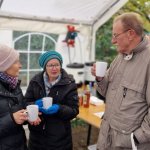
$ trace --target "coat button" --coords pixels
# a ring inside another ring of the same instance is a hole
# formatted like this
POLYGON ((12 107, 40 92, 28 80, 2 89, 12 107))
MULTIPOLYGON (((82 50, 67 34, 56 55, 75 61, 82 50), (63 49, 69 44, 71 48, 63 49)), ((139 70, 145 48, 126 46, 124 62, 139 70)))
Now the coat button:
POLYGON ((126 133, 126 131, 124 130, 122 130, 122 133, 126 133))

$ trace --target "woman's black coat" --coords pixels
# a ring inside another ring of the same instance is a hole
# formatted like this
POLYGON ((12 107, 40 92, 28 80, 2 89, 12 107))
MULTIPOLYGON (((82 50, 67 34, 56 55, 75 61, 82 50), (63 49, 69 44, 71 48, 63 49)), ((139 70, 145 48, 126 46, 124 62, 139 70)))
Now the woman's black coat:
MULTIPOLYGON (((58 104, 60 107, 59 112, 53 115, 46 115, 42 114, 41 116, 42 122, 37 126, 33 126, 29 125, 30 132, 29 145, 29 149, 32 150, 72 150, 72 137, 70 120, 76 117, 79 112, 78 106, 78 102, 77 87, 74 80, 71 75, 70 77, 62 68, 62 76, 59 82, 54 85, 50 90, 49 96, 53 98, 53 104, 58 104)), ((43 72, 38 74, 31 80, 25 96, 26 99, 28 103, 32 103, 38 99, 40 99, 46 96, 46 95, 43 78, 43 72)))
POLYGON ((21 90, 19 84, 17 86, 13 91, 10 87, 9 89, 9 85, 0 80, 0 150, 26 150, 26 139, 24 130, 22 125, 20 125, 16 124, 13 117, 13 113, 24 108, 23 95, 21 90))

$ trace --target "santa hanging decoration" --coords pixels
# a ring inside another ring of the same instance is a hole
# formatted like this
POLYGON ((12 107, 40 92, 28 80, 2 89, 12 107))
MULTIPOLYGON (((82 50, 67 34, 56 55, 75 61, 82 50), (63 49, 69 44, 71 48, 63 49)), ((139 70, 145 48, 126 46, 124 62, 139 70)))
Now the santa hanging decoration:
POLYGON ((75 39, 77 36, 77 32, 80 32, 76 30, 74 26, 68 25, 67 27, 68 31, 66 35, 65 41, 64 39, 63 42, 66 42, 68 47, 74 47, 75 45, 75 39))

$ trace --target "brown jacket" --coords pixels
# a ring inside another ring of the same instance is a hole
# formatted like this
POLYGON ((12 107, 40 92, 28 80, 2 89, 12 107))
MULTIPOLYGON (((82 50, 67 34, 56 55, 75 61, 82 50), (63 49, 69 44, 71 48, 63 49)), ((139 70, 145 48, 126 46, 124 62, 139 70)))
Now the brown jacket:
POLYGON ((100 132, 98 141, 97 146, 98 150, 109 150, 113 149, 113 146, 115 150, 124 149, 132 149, 131 143, 131 139, 130 137, 132 132, 133 132, 140 144, 138 144, 138 150, 148 150, 150 147, 150 108, 149 110, 150 104, 150 45, 147 38, 143 38, 145 39, 133 50, 133 57, 129 60, 125 60, 123 54, 119 54, 113 62, 110 67, 105 77, 102 81, 97 83, 98 87, 97 88, 100 93, 101 94, 106 97, 106 111, 100 128, 100 132))

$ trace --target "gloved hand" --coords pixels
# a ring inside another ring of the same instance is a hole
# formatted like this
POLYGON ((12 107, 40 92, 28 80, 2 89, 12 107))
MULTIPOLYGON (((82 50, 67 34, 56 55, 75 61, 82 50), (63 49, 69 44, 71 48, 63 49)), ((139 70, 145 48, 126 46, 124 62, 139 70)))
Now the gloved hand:
POLYGON ((58 104, 54 104, 47 109, 44 109, 42 106, 41 112, 43 112, 43 113, 48 115, 49 114, 54 114, 58 112, 60 106, 58 104))
POLYGON ((42 111, 43 106, 43 102, 42 99, 39 99, 35 101, 35 104, 38 105, 39 109, 39 111, 42 111))
POLYGON ((42 99, 39 99, 35 101, 35 104, 39 106, 39 107, 43 107, 43 103, 42 99))

